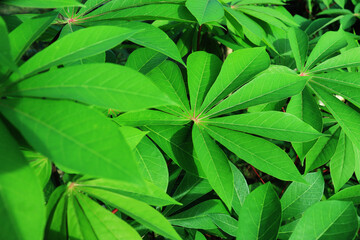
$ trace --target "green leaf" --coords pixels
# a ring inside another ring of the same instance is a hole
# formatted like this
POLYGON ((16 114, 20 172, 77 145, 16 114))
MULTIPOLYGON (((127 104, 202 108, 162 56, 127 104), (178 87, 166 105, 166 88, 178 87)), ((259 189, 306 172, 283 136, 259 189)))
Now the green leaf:
POLYGON ((145 48, 139 48, 132 52, 129 56, 125 65, 134 69, 141 73, 146 74, 156 67, 158 66, 162 63, 167 59, 167 56, 161 53, 151 49, 145 48))
POLYGON ((47 224, 45 230, 45 235, 44 239, 62 239, 66 238, 66 221, 67 203, 67 199, 66 194, 62 190, 61 195, 55 196, 59 198, 58 199, 54 204, 50 210, 49 206, 47 206, 48 217, 47 218, 47 224))
POLYGON ((208 214, 214 223, 222 230, 226 233, 232 236, 236 236, 238 228, 238 225, 237 220, 232 217, 228 214, 224 214, 220 213, 221 214, 215 213, 211 214, 208 214))
POLYGON ((344 132, 341 132, 340 136, 335 152, 330 161, 330 170, 331 178, 333 182, 334 186, 336 192, 351 178, 354 172, 355 168, 355 153, 352 142, 350 140, 345 134, 344 132))
POLYGON ((178 66, 173 62, 169 61, 165 61, 160 65, 155 68, 146 75, 151 78, 154 84, 165 93, 169 96, 169 98, 180 106, 183 111, 187 112, 189 109, 189 103, 183 79, 182 74, 178 66))
POLYGON ((187 126, 175 126, 177 125, 170 126, 165 125, 163 126, 146 126, 142 127, 142 129, 149 132, 148 136, 158 145, 160 149, 166 153, 169 158, 170 158, 178 165, 183 169, 195 175, 195 176, 206 177, 204 172, 201 167, 198 157, 193 155, 193 146, 191 136, 191 129, 187 126))
POLYGON ((184 125, 190 121, 189 119, 184 117, 172 115, 161 111, 153 110, 141 110, 143 111, 138 111, 128 112, 120 115, 114 119, 114 121, 121 125, 132 126, 139 126, 152 125, 150 126, 157 125, 184 125))
POLYGON ((139 129, 132 127, 126 126, 123 126, 119 127, 119 130, 126 140, 131 149, 135 149, 136 147, 140 142, 146 135, 149 132, 139 130, 139 129))
POLYGON ((283 220, 286 220, 293 217, 296 217, 304 212, 308 208, 314 204, 320 201, 323 195, 324 189, 324 180, 320 172, 311 173, 307 174, 304 178, 307 183, 301 183, 295 182, 291 183, 284 193, 281 199, 282 212, 282 216, 283 220))
POLYGON ((172 104, 172 101, 154 85, 150 79, 128 67, 107 63, 95 64, 78 65, 71 67, 62 68, 40 74, 20 82, 7 90, 7 94, 14 96, 20 96, 41 97, 76 100, 88 104, 124 111, 136 110, 172 104))
POLYGON ((336 147, 340 132, 340 129, 338 125, 335 125, 323 133, 328 135, 330 136, 324 136, 319 138, 316 142, 311 148, 306 155, 305 173, 309 173, 308 172, 317 168, 327 163, 333 155, 335 152, 336 147))
POLYGON ((207 127, 206 130, 213 138, 234 153, 240 158, 252 165, 256 168, 272 176, 282 180, 304 182, 304 180, 287 154, 281 149, 272 143, 264 139, 247 134, 231 130, 214 127, 207 127))
POLYGON ((330 200, 317 203, 310 207, 303 215, 290 238, 290 240, 317 239, 327 239, 331 240, 342 239, 353 239, 356 233, 358 227, 357 216, 354 206, 351 202, 333 201, 330 200))
POLYGON ((22 151, 22 152, 37 176, 39 178, 42 188, 44 188, 48 182, 51 176, 52 170, 52 164, 50 160, 44 156, 39 153, 32 151, 22 151))
POLYGON ((302 72, 305 66, 305 63, 309 46, 309 44, 308 35, 300 29, 296 27, 293 27, 288 30, 288 37, 293 55, 295 59, 298 71, 302 72))
POLYGON ((44 198, 39 181, 31 168, 22 155, 16 142, 12 137, 0 119, 0 166, 0 222, 1 226, 0 239, 11 239, 18 240, 43 239, 43 230, 45 226, 45 215, 44 198))
POLYGON ((131 239, 138 240, 142 239, 138 233, 126 222, 120 218, 116 216, 86 196, 71 189, 70 192, 73 190, 74 191, 74 195, 80 206, 96 235, 98 239, 131 239))
POLYGON ((344 9, 345 8, 346 0, 334 0, 340 7, 344 9))
POLYGON ((224 9, 222 5, 216 0, 187 0, 185 5, 189 10, 195 17, 200 25, 204 24, 204 23, 216 21, 220 19, 224 16, 224 9))
POLYGON ((153 142, 146 137, 137 145, 135 151, 135 155, 136 155, 139 168, 145 180, 147 180, 165 191, 166 191, 168 185, 169 179, 169 174, 166 162, 162 154, 159 149, 155 146, 153 142))
POLYGON ((360 90, 360 72, 337 72, 334 71, 332 72, 317 74, 312 77, 313 81, 330 91, 339 94, 354 104, 358 107, 360 107, 360 97, 358 93, 360 90))
POLYGON ((356 205, 359 205, 360 203, 360 186, 359 184, 354 186, 348 187, 336 193, 328 199, 332 200, 351 201, 356 205))
POLYGON ((316 84, 310 84, 311 88, 313 89, 316 94, 325 105, 337 121, 346 135, 347 135, 357 149, 360 149, 360 113, 353 109, 349 106, 340 101, 324 90, 316 84))
POLYGON ((41 0, 5 0, 1 2, 5 4, 21 7, 36 8, 59 8, 66 7, 79 6, 83 6, 81 3, 76 0, 49 0, 45 1, 41 0))
POLYGON ((299 219, 298 219, 291 222, 281 226, 278 233, 278 239, 281 240, 288 240, 293 232, 296 226, 299 221, 299 219))
POLYGON ((329 31, 322 35, 318 42, 312 51, 309 57, 305 66, 305 70, 303 71, 307 71, 314 67, 316 63, 317 63, 339 50, 347 45, 347 41, 344 37, 343 33, 339 32, 333 32, 329 31), (329 39, 331 39, 330 43, 329 39))
POLYGON ((316 66, 315 68, 311 69, 312 74, 313 73, 327 71, 335 69, 351 67, 355 67, 360 65, 360 56, 359 58, 360 52, 360 47, 356 48, 353 48, 346 51, 335 57, 329 59, 316 66))
POLYGON ((264 48, 253 48, 249 49, 241 49, 234 52, 229 55, 225 61, 217 78, 215 82, 212 86, 207 94, 201 107, 202 112, 203 111, 213 106, 221 100, 226 96, 247 82, 253 77, 260 72, 269 67, 270 61, 269 57, 264 48))
POLYGON ((239 212, 246 198, 249 193, 249 188, 245 178, 241 172, 234 164, 230 163, 230 167, 231 167, 234 178, 234 194, 232 204, 232 206, 236 213, 239 214, 239 212))
MULTIPOLYGON (((293 96, 288 104, 286 111, 287 112, 294 115, 308 124, 321 133, 322 129, 322 116, 318 105, 308 88, 309 87, 305 87, 303 91, 300 94, 293 96)), ((293 140, 292 145, 302 163, 303 163, 305 156, 307 153, 315 143, 314 141, 299 143, 293 140)))
POLYGON ((145 181, 145 186, 141 186, 131 182, 127 181, 121 181, 105 179, 95 179, 91 177, 84 177, 76 181, 77 186, 84 186, 89 188, 102 189, 126 196, 148 203, 148 204, 160 207, 173 204, 180 204, 169 196, 161 189, 152 183, 145 181))
POLYGON ((90 188, 84 187, 76 187, 76 188, 89 194, 112 206, 118 208, 122 212, 131 217, 148 228, 159 234, 171 239, 181 239, 179 236, 164 216, 153 208, 146 204, 140 201, 108 191, 101 189, 90 188))
POLYGON ((28 75, 32 73, 41 71, 50 68, 50 67, 68 63, 88 57, 93 56, 116 46, 133 35, 140 30, 134 30, 111 26, 98 26, 89 28, 81 29, 60 39, 52 44, 48 47, 36 54, 23 64, 19 69, 23 75, 28 75))
POLYGON ((204 123, 230 129, 244 132, 258 135, 269 138, 286 141, 305 142, 315 139, 323 135, 307 124, 291 114, 274 111, 267 111, 265 112, 259 112, 243 114, 240 114, 211 119, 203 121, 204 123))
POLYGON ((56 163, 60 168, 69 172, 78 172, 90 174, 94 176, 131 181, 142 184, 142 179, 136 164, 133 154, 125 140, 117 129, 116 125, 104 117, 101 113, 79 104, 71 102, 34 99, 10 100, 2 100, 0 103, 0 109, 4 116, 16 126, 28 142, 39 152, 43 154, 56 163))
POLYGON ((271 184, 268 183, 257 188, 251 193, 247 197, 243 206, 240 211, 239 216, 237 239, 248 239, 269 240, 276 239, 280 225, 281 219, 281 205, 278 197, 271 184))
POLYGON ((188 84, 191 106, 193 117, 196 117, 199 113, 200 108, 205 96, 215 81, 220 71, 222 63, 220 59, 216 56, 202 51, 198 51, 189 55, 187 59, 187 67, 188 84))
MULTIPOLYGON (((17 68, 12 56, 11 53, 10 43, 6 23, 3 19, 4 18, 0 17, 0 57, 1 67, 6 67, 11 68, 9 69, 14 70, 17 68)), ((2 69, 0 67, 0 69, 1 71, 2 69)))
POLYGON ((264 4, 269 4, 280 5, 284 5, 285 3, 283 1, 279 0, 244 0, 236 2, 236 5, 240 5, 239 6, 243 5, 247 5, 264 4))
POLYGON ((198 157, 202 168, 210 184, 229 209, 231 209, 231 205, 233 197, 234 186, 234 182, 232 172, 226 155, 216 143, 210 137, 206 132, 197 125, 193 125, 192 137, 196 154, 198 157))
POLYGON ((297 94, 303 90, 309 78, 305 76, 299 76, 285 66, 272 66, 224 100, 217 105, 206 114, 206 117, 219 115, 235 111, 260 104, 269 102, 278 101, 297 94))
POLYGON ((213 222, 211 217, 208 215, 215 213, 224 214, 228 214, 227 210, 221 201, 217 199, 211 199, 197 204, 191 208, 175 215, 171 216, 169 219, 170 223, 173 225, 194 229, 205 229, 203 230, 212 229, 216 229, 217 227, 213 222))
POLYGON ((11 46, 11 54, 14 60, 17 62, 34 41, 45 31, 54 20, 58 14, 57 12, 52 12, 46 15, 44 14, 38 15, 32 18, 25 21, 16 28, 9 34, 9 38, 11 46))

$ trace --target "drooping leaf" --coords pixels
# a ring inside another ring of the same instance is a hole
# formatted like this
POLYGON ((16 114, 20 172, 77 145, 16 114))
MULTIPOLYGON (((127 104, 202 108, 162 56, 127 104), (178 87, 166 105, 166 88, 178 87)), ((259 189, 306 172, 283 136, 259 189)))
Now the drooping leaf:
POLYGON ((2 121, 0 121, 0 166, 0 223, 2 227, 0 234, 1 239, 27 240, 34 239, 38 240, 43 239, 45 223, 46 220, 45 215, 44 198, 39 181, 31 168, 20 151, 19 147, 6 128, 2 121))
POLYGON ((281 205, 278 197, 271 184, 268 183, 257 188, 251 193, 247 197, 242 208, 240 209, 238 225, 237 239, 244 239, 275 240, 280 226, 281 218, 281 205))
POLYGON ((103 201, 117 208, 122 212, 123 212, 148 228, 159 234, 171 239, 181 239, 179 236, 163 215, 156 210, 148 205, 140 201, 108 191, 101 189, 92 188, 84 187, 75 187, 103 201))
POLYGON ((322 198, 324 190, 324 180, 320 172, 311 173, 307 174, 304 178, 307 183, 301 183, 295 182, 291 183, 284 193, 281 199, 282 212, 282 216, 283 220, 286 220, 293 217, 296 217, 304 212, 307 208, 311 206, 317 202, 322 198))
POLYGON ((216 79, 220 71, 222 63, 218 57, 212 54, 200 51, 198 51, 189 55, 187 62, 187 66, 188 84, 191 106, 193 116, 196 117, 199 113, 200 108, 205 96, 216 79))
POLYGON ((261 74, 224 100, 217 105, 206 114, 207 117, 220 115, 260 104, 269 102, 278 101, 297 94, 303 90, 309 78, 305 76, 299 76, 289 69, 283 66, 272 66, 261 74))
POLYGON ((200 25, 204 24, 204 23, 216 21, 220 19, 224 16, 224 10, 222 5, 216 0, 187 0, 185 5, 189 10, 195 17, 200 25))
POLYGON ((256 168, 270 175, 282 180, 304 182, 304 180, 296 168, 292 161, 284 151, 272 143, 263 139, 247 134, 231 130, 211 126, 206 128, 207 132, 216 140, 245 161, 252 165, 256 168))
POLYGON ((269 67, 270 61, 269 57, 264 48, 253 48, 249 49, 244 49, 238 50, 230 54, 225 61, 217 78, 215 82, 212 86, 207 94, 201 107, 202 112, 203 111, 211 107, 217 103, 226 96, 233 91, 237 89, 242 85, 249 81, 252 77, 269 67))
POLYGON ((32 73, 41 71, 51 67, 71 62, 95 55, 102 52, 113 48, 139 31, 130 29, 111 26, 98 26, 94 27, 79 30, 62 38, 36 54, 22 65, 19 69, 24 76, 32 73))
POLYGON ((49 0, 45 1, 39 0, 5 0, 1 2, 3 3, 19 7, 38 8, 59 8, 66 7, 79 6, 83 6, 81 3, 76 0, 49 0))
POLYGON ((64 101, 57 101, 34 99, 13 99, 0 101, 0 110, 4 115, 8 119, 16 126, 28 142, 39 152, 43 154, 53 161, 61 168, 69 172, 76 172, 86 173, 94 176, 131 181, 142 184, 142 179, 138 169, 132 152, 125 140, 117 129, 117 127, 98 112, 82 105, 76 103, 64 101), (77 118, 77 122, 72 120, 77 118))
POLYGON ((198 125, 194 125, 192 132, 192 137, 196 154, 198 157, 201 164, 203 170, 210 184, 218 195, 222 199, 230 210, 233 197, 234 188, 232 171, 230 167, 229 162, 226 155, 221 149, 210 137, 204 129, 201 129, 198 125))
POLYGON ((17 62, 25 52, 32 43, 43 33, 54 20, 58 14, 57 12, 52 12, 46 15, 39 15, 25 21, 21 24, 9 34, 9 38, 11 46, 11 54, 14 60, 17 62))
POLYGON ((314 67, 316 63, 317 63, 326 58, 337 51, 346 46, 347 44, 346 40, 341 32, 334 32, 328 31, 330 32, 327 32, 321 37, 316 45, 310 54, 307 60, 304 71, 307 71, 314 67), (330 43, 329 39, 331 39, 330 43))
POLYGON ((311 206, 303 215, 290 238, 290 240, 305 239, 331 239, 335 240, 340 238, 345 239, 353 239, 358 227, 357 217, 355 209, 351 202, 347 202, 331 200, 320 202, 311 206))
POLYGON ((68 99, 76 100, 84 103, 114 109, 121 111, 130 111, 166 105, 171 105, 172 101, 153 84, 151 80, 130 68, 108 63, 94 64, 78 65, 70 67, 62 68, 36 75, 17 84, 8 90, 8 94, 14 96, 47 97, 47 98, 68 99))
POLYGON ((267 111, 265 112, 258 112, 245 114, 241 114, 209 119, 204 121, 205 123, 225 128, 249 133, 280 140, 298 142, 305 142, 316 139, 322 135, 309 125, 302 121, 298 118, 290 114, 276 111, 267 111))
POLYGON ((330 161, 330 172, 333 184, 336 192, 351 178, 354 172, 355 168, 355 153, 352 142, 350 140, 345 134, 344 132, 341 132, 337 146, 335 152, 330 161))
POLYGON ((169 178, 169 174, 166 162, 162 154, 159 149, 155 146, 153 142, 146 137, 137 145, 135 151, 135 155, 136 155, 139 168, 145 180, 147 180, 165 191, 166 191, 168 184, 169 178))
POLYGON ((297 69, 301 72, 302 72, 305 66, 305 64, 308 48, 309 47, 308 38, 307 34, 300 29, 296 27, 293 27, 288 30, 288 36, 292 52, 296 62, 297 69))

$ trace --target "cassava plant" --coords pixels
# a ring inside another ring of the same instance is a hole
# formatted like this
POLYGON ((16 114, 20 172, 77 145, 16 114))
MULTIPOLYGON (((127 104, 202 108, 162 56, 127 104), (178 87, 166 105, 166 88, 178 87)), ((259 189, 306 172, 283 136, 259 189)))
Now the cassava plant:
POLYGON ((193 240, 216 239, 291 239, 357 239, 360 196, 360 49, 355 21, 359 8, 359 1, 298 1, 308 13, 291 10, 292 1, 270 0, 48 0, 4 0, 0 5, 0 164, 0 239, 34 240, 47 239, 186 239, 193 240), (327 15, 337 17, 315 18, 327 15))

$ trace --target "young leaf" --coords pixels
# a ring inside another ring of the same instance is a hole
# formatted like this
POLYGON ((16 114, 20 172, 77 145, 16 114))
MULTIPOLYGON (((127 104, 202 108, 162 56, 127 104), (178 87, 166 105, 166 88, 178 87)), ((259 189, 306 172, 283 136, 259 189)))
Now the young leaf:
POLYGON ((41 0, 5 0, 1 2, 5 4, 21 7, 36 8, 59 8, 66 7, 79 6, 83 6, 81 3, 76 0, 49 0, 45 1, 41 0))
POLYGON ((310 84, 311 87, 319 98, 323 102, 339 124, 344 132, 349 138, 357 149, 360 149, 360 113, 353 109, 349 106, 343 103, 322 88, 317 85, 319 84, 310 84))
POLYGON ((111 26, 98 26, 89 28, 81 29, 71 34, 67 35, 36 54, 22 65, 19 69, 24 76, 32 73, 41 71, 57 65, 69 63, 78 60, 89 57, 110 49, 116 46, 133 35, 140 30, 134 30, 111 26))
POLYGON ((89 194, 114 207, 118 208, 120 211, 133 218, 140 223, 159 234, 171 239, 181 239, 174 229, 169 223, 166 218, 153 208, 146 204, 140 201, 108 191, 101 189, 92 188, 84 187, 75 187, 89 194))
POLYGON ((282 180, 304 182, 304 180, 296 168, 292 161, 284 151, 272 143, 264 139, 236 131, 209 126, 206 129, 209 134, 216 140, 238 156, 240 158, 252 165, 256 168, 270 175, 282 180))
POLYGON ((308 49, 309 45, 308 41, 309 42, 307 34, 300 29, 296 27, 293 27, 288 30, 288 36, 292 52, 296 62, 297 69, 301 72, 302 72, 305 66, 305 63, 308 49))
POLYGON ((140 174, 132 152, 115 125, 108 120, 98 112, 82 105, 74 102, 33 99, 24 99, 20 100, 13 99, 0 101, 0 110, 4 115, 8 119, 16 126, 28 142, 38 151, 46 156, 53 161, 61 168, 70 172, 78 172, 85 173, 95 176, 130 181, 141 184, 143 181, 140 174))
POLYGON ((250 80, 254 76, 269 67, 270 61, 269 57, 264 48, 252 48, 250 49, 244 49, 238 50, 230 54, 225 61, 217 78, 215 82, 212 86, 207 94, 201 107, 201 112, 213 106, 230 93, 238 88, 250 80))
POLYGON ((323 195, 324 189, 324 180, 320 172, 311 173, 307 174, 304 178, 307 183, 301 183, 295 182, 291 183, 284 193, 281 199, 282 212, 282 216, 283 220, 286 220, 293 217, 296 217, 304 212, 308 208, 314 204, 320 201, 323 195))
POLYGON ((271 184, 268 183, 257 188, 251 193, 247 197, 242 208, 240 209, 238 225, 237 239, 245 240, 249 239, 270 240, 275 240, 280 226, 281 218, 281 205, 278 197, 271 184))
POLYGON ((2 227, 0 234, 1 239, 27 240, 34 239, 43 239, 43 231, 46 219, 45 214, 44 199, 41 187, 39 181, 31 168, 22 155, 16 142, 12 137, 0 119, 0 166, 0 223, 2 227))
POLYGON ((273 66, 268 69, 224 100, 217 105, 206 114, 207 117, 211 116, 215 116, 235 111, 260 104, 269 102, 278 101, 297 94, 303 90, 310 77, 296 75, 293 71, 283 66, 273 66))
POLYGON ((229 129, 245 132, 262 136, 269 138, 286 141, 305 142, 315 139, 323 135, 307 124, 291 114, 274 111, 267 111, 265 112, 260 112, 241 114, 209 119, 204 121, 204 123, 213 125, 229 129))
POLYGON ((192 137, 196 154, 198 157, 201 164, 203 170, 210 184, 229 209, 231 209, 231 205, 233 197, 234 185, 233 177, 231 169, 227 157, 221 149, 210 137, 206 132, 197 125, 193 125, 192 137))
POLYGON ((162 154, 152 141, 145 137, 137 146, 135 150, 135 155, 136 155, 139 168, 145 180, 147 180, 165 191, 167 190, 168 183, 169 179, 169 174, 166 162, 162 154))
POLYGON ((198 51, 190 54, 187 60, 187 66, 188 84, 191 106, 193 116, 196 117, 199 113, 200 108, 205 96, 216 79, 221 69, 222 63, 218 57, 212 54, 206 53, 207 52, 198 51))
POLYGON ((220 19, 224 16, 224 10, 222 5, 216 0, 187 0, 185 5, 189 10, 195 17, 200 25, 204 24, 204 23, 216 21, 220 19))
POLYGON ((9 34, 9 38, 11 47, 11 54, 16 63, 18 62, 22 56, 32 43, 45 31, 54 20, 58 14, 57 12, 50 12, 49 14, 36 16, 25 21, 16 28, 9 34))
POLYGON ((339 140, 334 154, 330 161, 330 172, 331 176, 334 186, 336 192, 351 178, 354 172, 355 168, 355 153, 352 142, 350 140, 345 134, 344 132, 341 132, 339 140))
POLYGON ((351 202, 335 201, 328 200, 320 202, 311 206, 303 215, 290 238, 290 240, 317 239, 353 239, 356 233, 358 226, 357 214, 353 205, 351 202))
POLYGON ((347 44, 346 40, 341 32, 333 32, 329 31, 322 35, 318 42, 312 51, 309 57, 305 66, 305 70, 303 71, 307 71, 314 67, 316 63, 317 63, 334 53, 347 45, 347 44), (331 39, 330 43, 329 39, 331 39))
POLYGON ((130 111, 172 104, 171 100, 154 85, 150 79, 128 67, 107 63, 95 64, 78 65, 71 67, 62 68, 36 75, 17 84, 7 90, 7 94, 14 96, 19 96, 42 97, 64 99, 70 99, 93 105, 115 109, 121 111, 130 111))

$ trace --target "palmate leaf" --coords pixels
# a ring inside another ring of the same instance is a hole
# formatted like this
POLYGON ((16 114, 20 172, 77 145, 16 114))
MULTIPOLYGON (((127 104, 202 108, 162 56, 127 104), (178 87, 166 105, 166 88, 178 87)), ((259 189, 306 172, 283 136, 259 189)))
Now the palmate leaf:
POLYGON ((225 128, 249 133, 259 135, 264 137, 286 141, 305 142, 315 139, 323 135, 296 117, 290 114, 274 111, 267 111, 265 112, 259 112, 234 115, 211 119, 203 121, 204 123, 225 128))
POLYGON ((0 222, 2 229, 0 232, 0 238, 3 239, 25 240, 32 239, 38 240, 43 239, 43 229, 45 226, 45 215, 44 198, 39 181, 31 168, 19 150, 19 147, 6 128, 0 119, 0 166, 0 222))
POLYGON ((58 14, 57 12, 50 12, 49 14, 36 16, 25 21, 12 31, 9 35, 11 46, 11 54, 14 60, 17 62, 25 52, 30 45, 48 28, 50 24, 54 21, 58 14))
POLYGON ((220 19, 224 16, 224 9, 222 5, 216 0, 187 0, 185 5, 189 10, 195 17, 200 25, 204 24, 204 23, 216 21, 220 19))
POLYGON ((75 0, 49 0, 45 1, 39 0, 5 0, 1 2, 3 3, 21 7, 40 8, 57 8, 66 7, 79 6, 83 6, 79 1, 75 0))
MULTIPOLYGON (((310 125, 315 129, 320 132, 322 132, 323 123, 322 120, 322 116, 319 107, 317 103, 311 94, 310 90, 306 86, 303 91, 297 95, 293 96, 288 104, 286 111, 287 112, 294 115, 306 123, 310 125)), ((315 141, 300 143, 295 141, 292 142, 292 145, 303 165, 305 156, 307 153, 315 143, 315 141)))
POLYGON ((296 27, 293 27, 288 30, 288 37, 293 55, 295 59, 296 63, 297 69, 302 72, 305 66, 305 63, 309 46, 309 42, 307 34, 300 29, 296 27))
POLYGON ((62 68, 36 75, 12 86, 7 93, 8 95, 17 96, 44 97, 51 98, 76 100, 87 104, 100 106, 102 107, 115 109, 121 111, 127 111, 136 110, 172 104, 171 100, 154 85, 150 79, 130 68, 108 63, 101 64, 88 64, 62 68))
POLYGON ((341 201, 329 200, 320 202, 311 206, 303 215, 290 238, 290 240, 311 239, 324 239, 335 240, 340 238, 343 239, 353 239, 356 233, 358 227, 357 216, 354 206, 351 202, 341 201))
MULTIPOLYGON (((24 76, 32 73, 41 71, 51 67, 72 62, 101 53, 116 46, 140 30, 133 30, 124 28, 109 26, 98 26, 90 28, 81 29, 64 37, 36 54, 22 65, 19 69, 24 76)), ((12 76, 12 78, 16 78, 16 76, 12 76)))
POLYGON ((19 130, 25 138, 36 150, 49 158, 65 171, 86 173, 94 176, 131 181, 135 183, 144 184, 135 161, 133 153, 120 133, 115 125, 108 120, 100 113, 96 111, 77 103, 62 101, 31 99, 26 99, 18 100, 13 99, 0 101, 0 110, 8 120, 10 120, 19 130), (73 119, 78 119, 74 123, 73 119))
POLYGON ((283 221, 293 217, 296 217, 305 211, 309 207, 318 202, 322 198, 324 190, 324 180, 320 172, 311 173, 307 174, 304 178, 307 183, 301 183, 295 182, 291 183, 284 193, 281 199, 282 215, 283 221))
POLYGON ((238 50, 230 54, 225 61, 217 78, 215 82, 211 87, 204 100, 201 107, 201 111, 207 110, 218 102, 230 93, 237 89, 242 85, 249 81, 252 77, 269 67, 270 61, 269 57, 264 48, 253 48, 249 49, 244 49, 238 50))
POLYGON ((274 144, 264 139, 247 134, 227 129, 211 126, 207 126, 206 130, 213 138, 235 154, 240 158, 252 165, 256 168, 270 175, 282 180, 289 181, 305 182, 292 161, 286 153, 274 144))
POLYGON ((204 115, 205 117, 216 116, 246 108, 252 106, 269 102, 278 101, 297 94, 301 92, 304 89, 305 85, 310 78, 305 76, 300 76, 288 68, 283 66, 272 66, 254 79, 242 87, 223 101, 221 102, 204 115))
POLYGON ((247 197, 242 208, 240 209, 239 216, 238 226, 237 239, 244 239, 275 240, 280 226, 281 218, 281 205, 278 197, 270 182, 257 188, 251 193, 247 197))
POLYGON ((170 239, 181 239, 164 216, 153 208, 143 202, 115 193, 101 189, 91 188, 79 186, 76 186, 76 188, 110 205, 119 209, 120 211, 133 218, 137 221, 153 231, 166 237, 170 239))
POLYGON ((233 197, 234 188, 232 171, 230 167, 229 162, 226 155, 221 149, 211 138, 204 129, 197 125, 193 125, 192 136, 194 145, 194 149, 199 160, 202 168, 210 184, 229 209, 231 209, 231 205, 233 197))
POLYGON ((312 82, 310 86, 316 94, 325 105, 337 121, 346 135, 347 135, 354 145, 359 151, 360 148, 360 113, 353 109, 349 106, 343 103, 326 91, 315 82, 312 82))
POLYGON ((60 188, 56 189, 51 196, 50 200, 52 200, 52 204, 48 204, 47 207, 47 222, 45 230, 45 239, 61 239, 66 238, 66 220, 67 204, 67 200, 66 193, 64 193, 64 190, 66 190, 66 186, 63 185, 62 188, 60 188), (55 196, 55 198, 52 197, 55 196))
POLYGON ((334 186, 336 192, 351 178, 354 172, 355 168, 355 151, 352 143, 348 137, 342 131, 334 154, 330 161, 330 172, 331 176, 334 186))

